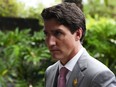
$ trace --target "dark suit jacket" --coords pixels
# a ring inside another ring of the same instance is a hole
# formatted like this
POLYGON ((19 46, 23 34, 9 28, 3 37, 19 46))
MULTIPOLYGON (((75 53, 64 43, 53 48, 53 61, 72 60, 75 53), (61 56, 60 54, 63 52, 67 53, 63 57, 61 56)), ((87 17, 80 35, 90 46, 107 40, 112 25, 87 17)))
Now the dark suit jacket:
MULTIPOLYGON (((73 71, 72 71, 68 81, 67 84, 67 86, 65 87, 116 87, 116 78, 114 74, 103 64, 94 58, 93 58, 88 54, 86 50, 84 50, 84 52, 82 54, 74 67, 73 71)), ((45 87, 57 87, 57 83, 58 71, 58 62, 56 62, 56 63, 48 67, 45 74, 45 87)))

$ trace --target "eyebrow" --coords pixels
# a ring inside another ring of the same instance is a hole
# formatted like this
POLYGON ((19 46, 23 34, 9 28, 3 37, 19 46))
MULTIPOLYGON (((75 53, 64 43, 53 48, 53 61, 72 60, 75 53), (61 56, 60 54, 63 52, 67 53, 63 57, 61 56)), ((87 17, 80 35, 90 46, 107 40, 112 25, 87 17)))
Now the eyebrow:
MULTIPOLYGON (((54 29, 49 32, 60 31, 64 31, 60 29, 54 29)), ((44 29, 43 31, 46 32, 48 31, 44 29)))

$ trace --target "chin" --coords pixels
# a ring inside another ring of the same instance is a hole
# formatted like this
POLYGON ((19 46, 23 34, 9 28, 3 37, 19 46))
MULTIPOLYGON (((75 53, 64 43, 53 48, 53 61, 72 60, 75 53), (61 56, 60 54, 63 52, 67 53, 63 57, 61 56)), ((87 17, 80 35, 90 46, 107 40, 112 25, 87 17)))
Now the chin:
POLYGON ((56 60, 60 60, 64 57, 59 56, 51 56, 56 60))

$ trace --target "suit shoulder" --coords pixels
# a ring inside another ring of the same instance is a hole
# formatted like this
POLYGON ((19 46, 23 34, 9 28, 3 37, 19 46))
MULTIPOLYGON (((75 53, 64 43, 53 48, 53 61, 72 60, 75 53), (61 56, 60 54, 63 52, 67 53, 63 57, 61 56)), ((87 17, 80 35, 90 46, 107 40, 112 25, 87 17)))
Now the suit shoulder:
POLYGON ((87 64, 86 66, 88 67, 82 72, 86 75, 85 76, 91 77, 89 78, 93 79, 92 78, 102 74, 105 74, 107 72, 112 75, 114 75, 112 71, 105 65, 99 61, 92 57, 90 57, 86 60, 87 64))
POLYGON ((48 72, 52 71, 56 68, 58 67, 58 62, 55 63, 49 66, 46 70, 46 72, 48 72))
POLYGON ((88 59, 87 64, 88 70, 94 70, 93 73, 95 71, 96 72, 109 71, 111 70, 105 65, 103 63, 92 57, 91 57, 89 58, 88 59))
MULTIPOLYGON (((105 65, 101 62, 94 58, 90 56, 89 56, 85 58, 82 58, 84 59, 80 61, 84 63, 83 65, 81 62, 80 67, 82 72, 85 77, 83 78, 86 78, 82 81, 86 83, 84 84, 89 84, 90 87, 99 87, 97 86, 102 87, 107 87, 104 85, 106 85, 110 84, 110 85, 114 85, 115 84, 116 86, 116 79, 114 73, 105 65), (110 83, 107 84, 108 81, 110 83), (112 83, 114 82, 114 84, 111 84, 112 83)), ((114 86, 113 86, 111 87, 116 87, 114 86)), ((107 86, 109 87, 111 86, 107 86)))

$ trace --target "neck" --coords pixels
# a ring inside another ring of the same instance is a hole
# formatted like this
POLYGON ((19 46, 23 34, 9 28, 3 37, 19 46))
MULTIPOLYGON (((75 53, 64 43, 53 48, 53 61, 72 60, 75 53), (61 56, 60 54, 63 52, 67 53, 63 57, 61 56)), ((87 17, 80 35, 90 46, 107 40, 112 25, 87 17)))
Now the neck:
POLYGON ((67 58, 63 58, 63 60, 60 60, 60 61, 63 66, 75 56, 80 50, 83 46, 81 44, 77 47, 74 47, 76 48, 72 51, 71 56, 70 54, 67 58))

